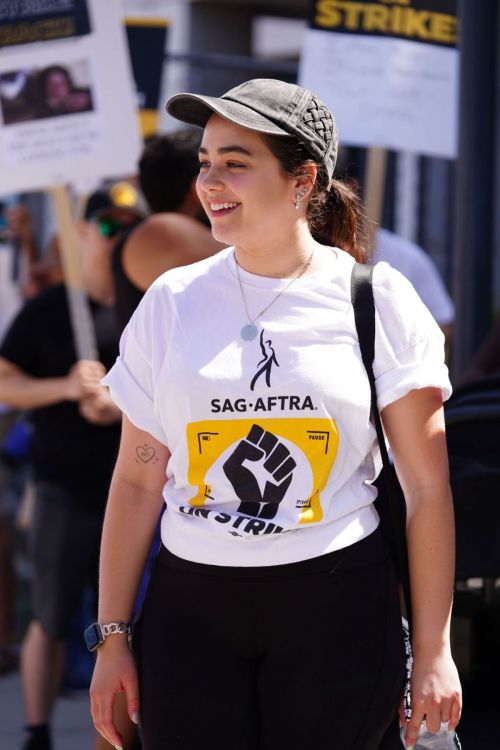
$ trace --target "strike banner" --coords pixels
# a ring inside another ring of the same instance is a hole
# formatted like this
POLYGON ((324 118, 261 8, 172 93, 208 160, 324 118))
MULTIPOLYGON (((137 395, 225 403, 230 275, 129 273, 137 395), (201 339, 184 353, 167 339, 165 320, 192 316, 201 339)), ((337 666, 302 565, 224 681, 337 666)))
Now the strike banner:
POLYGON ((78 36, 90 33, 90 23, 86 0, 1 0, 0 5, 0 47, 78 36))
POLYGON ((458 35, 456 0, 367 0, 361 3, 350 0, 311 0, 309 8, 309 28, 305 35, 299 71, 299 84, 313 90, 330 106, 336 117, 342 142, 356 146, 377 147, 449 158, 455 157, 457 149, 458 61, 457 39, 458 35))
POLYGON ((0 35, 8 30, 9 45, 0 48, 0 195, 43 189, 56 185, 85 182, 134 173, 141 146, 132 73, 119 0, 1 0, 0 35), (47 24, 61 21, 63 11, 67 13, 64 29, 74 31, 47 38, 47 24))

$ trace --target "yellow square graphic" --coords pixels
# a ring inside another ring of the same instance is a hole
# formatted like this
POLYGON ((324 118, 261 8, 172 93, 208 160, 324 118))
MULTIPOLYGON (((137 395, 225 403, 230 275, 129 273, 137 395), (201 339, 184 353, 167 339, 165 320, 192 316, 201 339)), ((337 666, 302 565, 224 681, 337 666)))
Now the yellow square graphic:
MULTIPOLYGON (((204 506, 208 498, 212 498, 212 488, 206 479, 208 472, 232 445, 236 446, 249 436, 250 431, 256 426, 266 432, 293 445, 309 466, 312 478, 312 488, 308 495, 301 498, 297 505, 297 521, 302 524, 322 521, 323 513, 321 502, 321 494, 326 485, 337 455, 339 446, 339 433, 335 420, 320 418, 282 418, 272 419, 206 420, 189 424, 187 428, 187 440, 189 461, 188 480, 190 485, 197 488, 197 492, 188 502, 193 506, 204 506)), ((220 481, 227 484, 228 480, 221 471, 220 481)), ((235 505, 239 504, 235 496, 235 505)))

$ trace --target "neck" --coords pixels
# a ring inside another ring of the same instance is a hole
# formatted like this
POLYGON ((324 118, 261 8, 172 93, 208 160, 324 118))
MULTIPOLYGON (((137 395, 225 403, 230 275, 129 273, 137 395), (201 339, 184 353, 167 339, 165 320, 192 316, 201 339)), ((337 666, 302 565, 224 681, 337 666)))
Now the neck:
POLYGON ((295 276, 309 259, 313 251, 318 245, 311 235, 306 222, 305 221, 292 227, 290 231, 282 233, 281 237, 267 240, 265 245, 249 243, 235 244, 235 254, 236 260, 240 267, 249 272, 258 275, 275 278, 287 278, 295 276))

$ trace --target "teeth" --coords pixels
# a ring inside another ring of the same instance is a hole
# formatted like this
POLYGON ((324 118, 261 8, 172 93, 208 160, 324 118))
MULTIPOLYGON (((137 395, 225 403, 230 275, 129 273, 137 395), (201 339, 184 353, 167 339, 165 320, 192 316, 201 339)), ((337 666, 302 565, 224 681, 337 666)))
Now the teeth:
POLYGON ((212 211, 218 211, 235 207, 240 204, 233 202, 227 202, 225 203, 214 203, 210 204, 210 206, 212 211))

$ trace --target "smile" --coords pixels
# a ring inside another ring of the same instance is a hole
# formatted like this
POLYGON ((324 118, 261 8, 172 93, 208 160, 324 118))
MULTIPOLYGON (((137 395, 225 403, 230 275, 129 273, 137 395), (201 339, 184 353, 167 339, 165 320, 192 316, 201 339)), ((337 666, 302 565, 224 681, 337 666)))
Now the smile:
POLYGON ((233 210, 240 205, 240 203, 234 202, 222 202, 220 203, 213 203, 209 204, 211 212, 214 216, 215 214, 219 215, 224 215, 228 213, 233 210))

